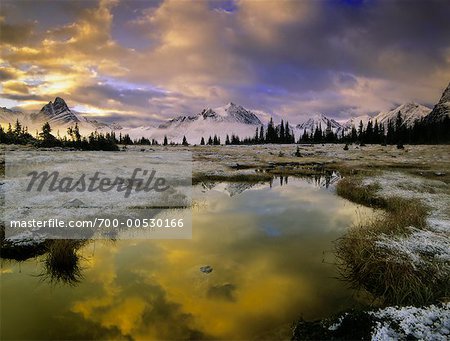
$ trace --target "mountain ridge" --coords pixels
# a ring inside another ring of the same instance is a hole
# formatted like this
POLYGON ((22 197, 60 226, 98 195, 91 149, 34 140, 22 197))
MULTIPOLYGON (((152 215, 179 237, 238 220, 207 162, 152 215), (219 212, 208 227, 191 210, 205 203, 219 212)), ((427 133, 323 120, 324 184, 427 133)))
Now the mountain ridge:
MULTIPOLYGON (((213 108, 208 107, 195 114, 182 114, 159 124, 132 128, 113 123, 109 124, 93 120, 89 120, 84 116, 71 110, 63 98, 57 96, 54 101, 47 102, 39 112, 28 114, 15 110, 0 107, 0 122, 13 124, 17 118, 25 124, 43 124, 46 120, 53 126, 66 128, 77 123, 83 131, 88 132, 96 130, 101 131, 119 131, 123 134, 129 133, 132 138, 148 137, 160 139, 166 136, 176 142, 184 136, 196 143, 201 137, 205 138, 216 135, 224 140, 226 135, 234 134, 242 138, 254 136, 256 128, 264 124, 258 116, 251 110, 247 109, 240 105, 230 102, 224 106, 213 108)), ((450 83, 443 93, 440 100, 432 109, 414 102, 404 103, 389 111, 381 112, 374 116, 364 115, 351 118, 344 123, 340 123, 334 119, 326 116, 322 113, 317 113, 303 120, 292 128, 297 138, 303 135, 305 130, 310 134, 320 127, 323 132, 330 126, 334 134, 348 134, 353 126, 358 129, 360 122, 366 127, 369 121, 385 125, 391 120, 396 120, 398 113, 402 114, 404 123, 410 128, 416 120, 440 120, 450 113, 450 83)))

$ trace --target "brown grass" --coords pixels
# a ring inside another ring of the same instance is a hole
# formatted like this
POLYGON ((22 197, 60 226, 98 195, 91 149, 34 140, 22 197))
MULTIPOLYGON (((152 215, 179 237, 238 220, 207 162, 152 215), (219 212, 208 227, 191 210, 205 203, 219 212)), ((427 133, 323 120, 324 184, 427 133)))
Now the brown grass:
POLYGON ((340 180, 337 185, 336 190, 338 195, 353 202, 370 207, 375 208, 385 208, 386 204, 385 200, 377 195, 376 193, 380 188, 379 184, 362 185, 360 179, 355 177, 347 177, 340 180))
POLYGON ((351 227, 346 235, 336 241, 336 251, 340 272, 343 278, 355 287, 364 289, 386 304, 428 304, 448 295, 448 287, 437 274, 438 269, 430 269, 429 267, 419 268, 409 261, 391 254, 376 244, 382 234, 388 237, 410 234, 409 225, 418 228, 426 228, 426 219, 429 209, 417 199, 407 199, 398 197, 382 198, 377 195, 377 186, 363 186, 357 180, 343 179, 338 185, 338 194, 352 201, 372 207, 383 208, 386 212, 380 216, 361 223, 351 227))

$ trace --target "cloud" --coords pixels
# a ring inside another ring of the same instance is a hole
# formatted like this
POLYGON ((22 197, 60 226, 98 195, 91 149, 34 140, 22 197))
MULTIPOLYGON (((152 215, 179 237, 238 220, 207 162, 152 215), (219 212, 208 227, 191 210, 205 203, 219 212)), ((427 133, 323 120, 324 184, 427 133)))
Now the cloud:
POLYGON ((10 81, 3 82, 2 86, 3 88, 3 92, 9 94, 27 94, 29 93, 29 89, 27 84, 23 82, 12 80, 8 80, 10 81))
POLYGON ((355 3, 332 1, 236 1, 214 2, 206 1, 184 2, 168 0, 148 3, 108 1, 43 2, 38 5, 32 2, 7 1, 1 14, 0 26, 7 37, 1 43, 0 79, 14 82, 1 89, 0 97, 37 104, 37 98, 46 101, 59 95, 78 106, 90 107, 116 118, 118 114, 140 125, 149 119, 169 118, 181 112, 194 113, 205 107, 215 107, 233 101, 248 107, 287 117, 294 123, 312 112, 321 111, 337 118, 352 114, 370 113, 387 109, 406 100, 432 105, 450 80, 450 7, 438 0, 425 2, 362 1, 355 3))

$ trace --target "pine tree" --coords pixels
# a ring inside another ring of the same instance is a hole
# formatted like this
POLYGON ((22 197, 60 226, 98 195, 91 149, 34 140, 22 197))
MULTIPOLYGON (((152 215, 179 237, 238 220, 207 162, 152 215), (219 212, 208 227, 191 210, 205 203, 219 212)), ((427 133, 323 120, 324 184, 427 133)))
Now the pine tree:
POLYGON ((376 119, 375 122, 373 133, 373 138, 371 143, 380 143, 380 133, 378 123, 376 119))
POLYGON ((166 135, 165 134, 163 142, 163 146, 167 146, 168 144, 168 140, 166 135))
POLYGON ((281 122, 280 127, 279 142, 283 143, 287 142, 285 140, 285 131, 284 122, 282 119, 281 122))
POLYGON ((200 143, 200 145, 205 145, 205 142, 204 137, 202 137, 200 143))
POLYGON ((22 132, 22 126, 18 119, 17 119, 15 124, 14 133, 16 136, 20 136, 22 132))
POLYGON ((363 137, 364 131, 363 127, 364 127, 362 120, 361 120, 359 125, 358 132, 358 138, 361 143, 363 142, 363 137))
POLYGON ((262 124, 260 128, 260 132, 259 139, 260 143, 264 143, 265 142, 264 135, 264 127, 262 124))
POLYGON ((188 146, 189 145, 185 136, 183 136, 182 145, 184 146, 188 146))

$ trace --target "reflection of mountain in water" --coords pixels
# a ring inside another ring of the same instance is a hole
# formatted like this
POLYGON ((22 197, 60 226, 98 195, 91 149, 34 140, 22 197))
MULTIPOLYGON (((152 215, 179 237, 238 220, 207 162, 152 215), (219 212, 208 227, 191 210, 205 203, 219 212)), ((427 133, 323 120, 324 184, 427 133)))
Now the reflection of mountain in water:
POLYGON ((337 183, 341 177, 340 177, 339 173, 335 172, 333 172, 329 174, 320 175, 316 175, 308 178, 304 178, 310 183, 313 183, 315 186, 328 188, 333 185, 337 183))
POLYGON ((228 194, 231 197, 240 194, 245 191, 256 186, 258 184, 256 183, 234 182, 227 183, 225 182, 216 183, 214 182, 205 182, 201 184, 203 188, 206 191, 210 190, 214 190, 228 194))
MULTIPOLYGON (((231 197, 240 194, 249 189, 258 189, 255 187, 266 188, 267 184, 271 188, 281 186, 288 186, 290 180, 288 176, 278 176, 280 177, 275 177, 267 183, 257 183, 235 182, 203 182, 201 186, 204 192, 212 190, 225 193, 231 197)), ((327 172, 323 174, 299 178, 293 178, 296 179, 300 179, 316 187, 327 188, 336 184, 341 177, 338 172, 327 172)))
MULTIPOLYGON (((340 179, 340 175, 336 172, 331 172, 333 173, 329 173, 304 177, 300 178, 304 181, 317 187, 321 187, 328 188, 336 183, 340 179)), ((270 187, 273 187, 274 185, 285 186, 289 185, 289 176, 281 176, 273 179, 270 183, 270 187)))

